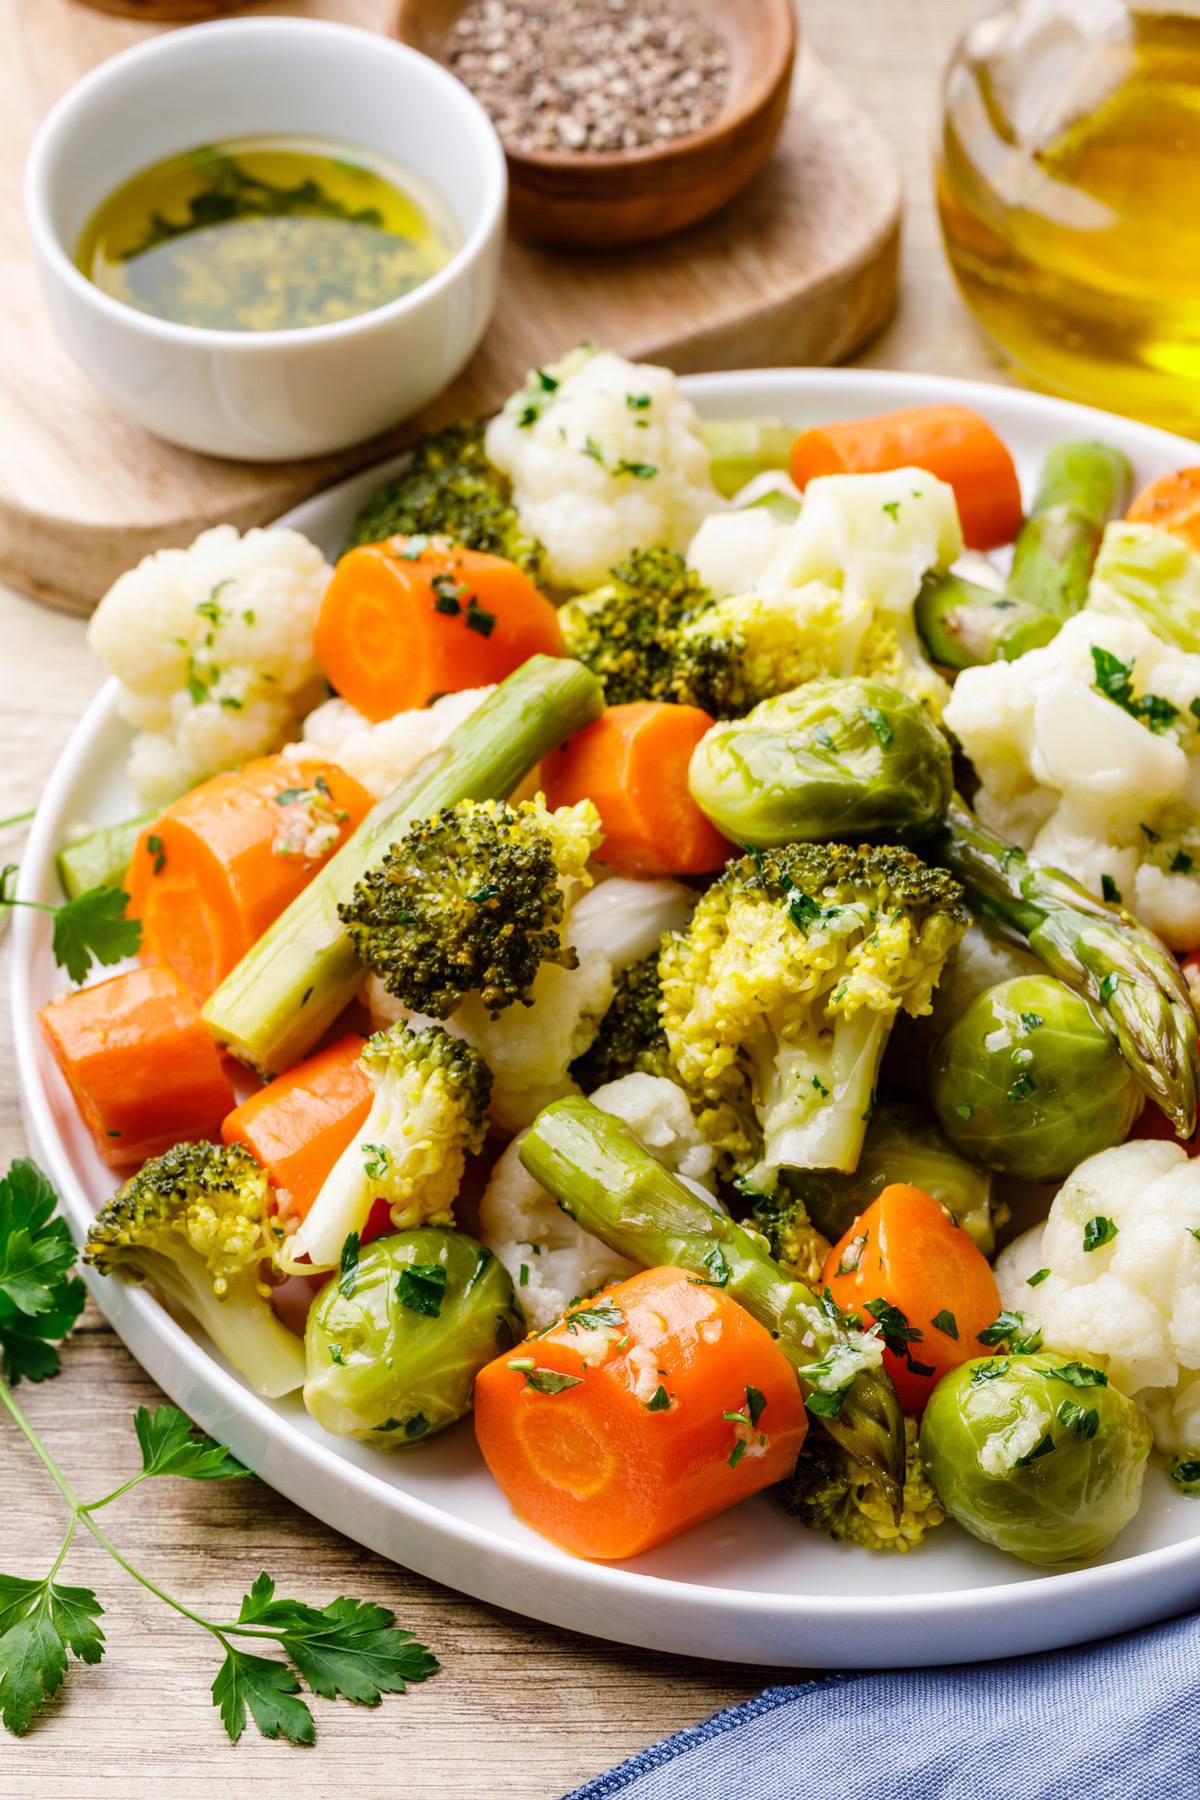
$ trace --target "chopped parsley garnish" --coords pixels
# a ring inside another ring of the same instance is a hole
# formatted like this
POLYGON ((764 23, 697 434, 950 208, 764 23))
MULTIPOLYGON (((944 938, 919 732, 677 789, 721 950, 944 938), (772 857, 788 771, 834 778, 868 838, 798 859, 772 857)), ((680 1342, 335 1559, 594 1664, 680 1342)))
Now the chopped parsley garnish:
POLYGON ((602 464, 604 459, 602 449, 590 435, 585 438, 581 453, 602 464))
POLYGON ((533 1366, 522 1369, 525 1383, 528 1388, 545 1395, 554 1396, 582 1383, 582 1377, 563 1373, 552 1369, 533 1366))
POLYGON ((702 1267, 708 1271, 707 1277, 690 1277, 689 1281, 691 1285, 727 1287, 731 1276, 731 1270, 727 1260, 719 1246, 715 1245, 700 1259, 702 1267))
POLYGON ((378 1143, 362 1142, 360 1147, 364 1154, 364 1172, 370 1180, 381 1180, 391 1164, 391 1155, 386 1145, 378 1143))
POLYGON ((807 1396, 805 1403, 807 1411, 819 1418, 831 1418, 837 1416, 849 1387, 845 1387, 835 1392, 826 1392, 816 1391, 807 1396))
POLYGON ((1101 889, 1103 899, 1110 904, 1120 904, 1122 897, 1114 879, 1108 873, 1102 873, 1101 878, 1101 889))
POLYGON ((878 707, 871 705, 865 705, 860 708, 860 714, 874 734, 882 748, 887 749, 894 740, 894 729, 886 714, 878 707))
POLYGON ((1027 1071, 1023 1071, 1016 1076, 1007 1091, 1006 1099, 1012 1103, 1021 1103, 1036 1091, 1036 1083, 1027 1071))
POLYGON ((818 1076, 814 1074, 811 1079, 811 1084, 815 1091, 823 1098, 827 1098, 831 1095, 831 1090, 818 1076))
POLYGON ((1050 1275, 1051 1271, 1049 1267, 1044 1267, 1034 1272, 1029 1278, 1027 1278, 1026 1285, 1033 1287, 1037 1287, 1050 1275))
POLYGON ((1152 731, 1160 734, 1167 731, 1179 716, 1179 709, 1163 697, 1150 694, 1135 697, 1133 690, 1133 662, 1127 663, 1099 645, 1092 645, 1091 652, 1095 673, 1094 688, 1152 731))
POLYGON ((978 1333, 978 1341, 988 1347, 993 1347, 1007 1341, 1011 1352, 1015 1354, 1031 1354, 1040 1348, 1043 1340, 1040 1328, 1032 1322, 1027 1324, 1023 1315, 1018 1311, 1003 1310, 993 1322, 978 1333))
POLYGON ((345 1297, 352 1297, 356 1286, 360 1244, 360 1233, 352 1232, 345 1239, 340 1253, 339 1276, 338 1284, 340 1293, 345 1297))
POLYGON ((447 1283, 447 1272, 444 1264, 414 1264, 401 1269, 396 1288, 397 1298, 403 1306, 419 1314, 435 1318, 440 1315, 447 1283))
POLYGON ((625 393, 625 404, 631 410, 641 410, 648 409, 652 404, 652 395, 648 393, 639 394, 625 393))
POLYGON ((1031 1033, 1044 1024, 1044 1017, 1036 1012, 1028 1011, 1019 1014, 1022 1031, 1026 1034, 1031 1033))
POLYGON ((1076 1361, 1042 1371, 1046 1380, 1058 1380, 1078 1389, 1108 1386, 1108 1376, 1101 1370, 1076 1361))
POLYGON ((767 1404, 766 1399, 762 1392, 752 1385, 748 1385, 746 1389, 746 1404, 751 1426, 756 1427, 767 1404))
POLYGON ((1200 1497, 1200 1459, 1177 1457, 1173 1458, 1170 1470, 1170 1480, 1190 1497, 1200 1497))
POLYGON ((969 1380, 970 1387, 976 1387, 996 1378, 1004 1376, 1008 1373, 1007 1361, 994 1359, 978 1363, 972 1370, 969 1380))
POLYGON ((612 470, 614 476, 626 475, 639 480, 649 480, 658 474, 658 465, 654 463, 634 461, 622 457, 618 459, 612 470))
POLYGON ((968 1122, 972 1116, 974 1108, 970 1103, 963 1102, 956 1105, 954 1109, 957 1116, 964 1122, 968 1122))
POLYGON ((1053 1452, 1056 1447, 1053 1435, 1046 1434, 1032 1451, 1027 1454, 1016 1459, 1015 1467, 1023 1468, 1028 1466, 1038 1459, 1053 1452))
POLYGON ((901 504, 900 500, 883 503, 882 509, 894 522, 898 521, 898 517, 901 504))
POLYGON ((1111 1219, 1101 1215, 1097 1215, 1086 1222, 1083 1232, 1083 1250, 1089 1253, 1112 1242, 1118 1234, 1118 1227, 1111 1219))
POLYGON ((624 1314, 618 1307, 602 1301, 599 1305, 579 1307, 566 1313, 564 1321, 569 1333, 585 1330, 602 1329, 607 1327, 620 1328, 625 1322, 624 1314))
POLYGON ((1176 874, 1190 875, 1196 872, 1196 864, 1188 853, 1182 849, 1178 849, 1175 853, 1169 866, 1169 872, 1176 874))
POLYGON ((521 1288, 527 1286, 529 1275, 529 1264, 522 1262, 519 1266, 519 1275, 518 1284, 521 1288))
POLYGON ((863 1233, 853 1238, 842 1253, 837 1270, 837 1274, 846 1274, 854 1272, 859 1268, 868 1240, 868 1234, 863 1233))
POLYGON ((957 1340, 959 1336, 957 1323, 954 1314, 947 1310, 942 1310, 930 1320, 934 1328, 951 1338, 957 1340))
POLYGON ((165 865, 165 852, 162 839, 158 834, 150 834, 146 840, 146 852, 153 858, 153 867, 152 871, 155 876, 159 875, 165 865))
POLYGON ((1085 1408, 1079 1403, 1069 1400, 1063 1400, 1058 1407, 1056 1416, 1060 1422, 1077 1436, 1087 1439, 1093 1438, 1096 1434, 1099 1426, 1099 1415, 1097 1410, 1085 1408))
POLYGON ((1104 1004, 1108 1003, 1116 992, 1119 985, 1119 976, 1115 970, 1110 970, 1101 980, 1098 991, 1100 1001, 1104 1004))
POLYGON ((486 638, 490 636, 496 625, 496 615, 479 605, 475 597, 471 596, 468 602, 465 623, 467 628, 486 638))
POLYGON ((747 1446, 745 1438, 739 1438, 735 1443, 728 1459, 728 1466, 732 1469, 736 1469, 746 1452, 747 1446))
POLYGON ((342 1365, 344 1360, 342 1347, 340 1343, 334 1343, 329 1344, 329 1355, 332 1362, 338 1365, 342 1365))
POLYGON ((660 1383, 650 1400, 645 1403, 646 1409, 651 1412, 659 1412, 669 1410, 671 1404, 669 1395, 664 1385, 660 1383))

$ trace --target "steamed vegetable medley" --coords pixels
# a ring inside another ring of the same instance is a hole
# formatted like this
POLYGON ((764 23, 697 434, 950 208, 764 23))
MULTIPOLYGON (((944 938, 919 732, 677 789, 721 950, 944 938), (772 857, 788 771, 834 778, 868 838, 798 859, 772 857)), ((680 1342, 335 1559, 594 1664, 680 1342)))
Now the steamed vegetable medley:
POLYGON ((1190 1161, 1200 1075, 1191 971, 1200 967, 1200 557, 1191 472, 1157 482, 1126 517, 1133 471, 1104 443, 1057 445, 1024 506, 1010 454, 983 418, 942 406, 799 431, 769 420, 701 424, 669 372, 584 348, 532 376, 495 419, 430 436, 363 510, 335 567, 294 531, 216 531, 147 559, 113 586, 90 627, 134 735, 129 772, 143 811, 64 845, 54 951, 78 983, 92 961, 126 966, 44 1008, 45 1033, 101 1157, 124 1181, 93 1224, 86 1257, 103 1274, 153 1284, 261 1394, 301 1392, 323 1430, 408 1456, 470 1413, 484 1460, 520 1518, 577 1555, 626 1559, 768 1487, 800 1529, 876 1551, 913 1549, 948 1519, 998 1550, 1044 1565, 1101 1555, 1136 1513, 1146 1479, 1200 1492, 1200 1162, 1190 1161))

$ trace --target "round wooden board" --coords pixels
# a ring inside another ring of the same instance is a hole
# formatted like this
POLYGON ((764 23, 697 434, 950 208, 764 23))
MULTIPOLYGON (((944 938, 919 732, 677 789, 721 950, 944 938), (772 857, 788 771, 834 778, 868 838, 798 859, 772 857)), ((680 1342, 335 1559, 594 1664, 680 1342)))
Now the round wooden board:
MULTIPOLYGON (((65 0, 0 0, 0 38, 9 50, 0 69, 0 245, 6 301, 0 321, 0 578, 55 604, 88 611, 118 573, 158 546, 187 543, 204 526, 225 520, 242 528, 268 520, 351 470, 393 452, 423 426, 494 408, 533 364, 546 362, 585 337, 684 371, 769 365, 827 364, 849 357, 885 322, 895 300, 901 197, 896 161, 878 130, 810 52, 801 55, 787 121, 773 160, 743 195, 709 221, 658 245, 596 256, 539 250, 512 240, 507 249, 500 304, 483 345, 461 378, 425 414, 379 440, 316 461, 263 466, 200 457, 163 444, 116 414, 61 350, 42 306, 21 213, 20 171, 28 141, 48 106, 88 68, 146 35, 150 27, 65 0)), ((325 17, 384 31, 392 24, 394 0, 301 0, 247 10, 325 17)))

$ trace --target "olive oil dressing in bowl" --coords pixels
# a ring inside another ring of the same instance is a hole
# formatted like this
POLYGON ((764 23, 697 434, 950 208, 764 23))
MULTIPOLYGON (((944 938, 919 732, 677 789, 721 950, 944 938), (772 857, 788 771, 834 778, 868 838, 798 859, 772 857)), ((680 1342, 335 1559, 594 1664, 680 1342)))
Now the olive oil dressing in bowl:
POLYGON ((457 232, 441 199, 417 178, 370 153, 311 137, 242 138, 173 155, 147 168, 116 189, 91 216, 75 256, 80 270, 114 299, 177 324, 215 330, 276 331, 320 326, 372 311, 412 291, 444 267, 458 246, 457 232))

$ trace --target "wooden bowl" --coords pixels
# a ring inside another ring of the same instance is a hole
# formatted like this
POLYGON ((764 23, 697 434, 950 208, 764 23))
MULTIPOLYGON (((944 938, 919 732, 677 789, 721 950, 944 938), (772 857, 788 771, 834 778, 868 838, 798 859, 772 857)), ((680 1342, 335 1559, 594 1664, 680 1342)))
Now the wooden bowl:
MULTIPOLYGON (((516 233, 538 244, 577 248, 629 245, 660 238, 699 221, 732 199, 759 171, 772 149, 786 112, 796 50, 796 25, 790 0, 692 0, 695 10, 720 31, 727 44, 730 65, 728 97, 719 115, 702 130, 675 138, 666 145, 608 152, 524 151, 505 143, 510 179, 510 221, 516 233)), ((446 64, 449 36, 469 0, 400 0, 395 30, 403 42, 446 64)))

